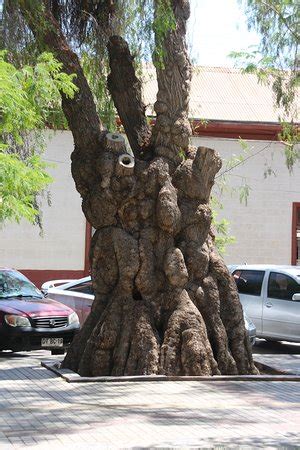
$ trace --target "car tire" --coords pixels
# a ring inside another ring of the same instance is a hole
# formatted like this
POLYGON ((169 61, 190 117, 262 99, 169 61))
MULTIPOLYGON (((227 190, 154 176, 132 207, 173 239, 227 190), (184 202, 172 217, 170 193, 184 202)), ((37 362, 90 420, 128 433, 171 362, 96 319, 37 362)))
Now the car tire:
POLYGON ((65 353, 65 349, 55 349, 51 350, 51 355, 61 355, 65 353))

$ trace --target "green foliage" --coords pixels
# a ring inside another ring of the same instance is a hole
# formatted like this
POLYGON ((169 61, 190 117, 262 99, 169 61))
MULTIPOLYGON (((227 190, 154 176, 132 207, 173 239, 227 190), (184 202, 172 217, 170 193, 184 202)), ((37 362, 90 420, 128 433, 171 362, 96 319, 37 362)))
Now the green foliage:
POLYGON ((119 0, 116 14, 119 18, 117 22, 118 24, 117 33, 123 34, 130 47, 131 52, 136 58, 138 65, 143 61, 150 61, 152 59, 156 67, 164 68, 164 41, 168 33, 176 29, 176 23, 171 0, 119 0))
POLYGON ((36 202, 36 195, 45 189, 46 186, 53 181, 46 171, 46 165, 37 154, 28 158, 24 161, 21 160, 19 155, 6 153, 4 150, 0 154, 0 186, 1 190, 0 205, 0 224, 7 220, 19 222, 23 218, 34 224, 37 218, 38 212, 36 202))
POLYGON ((300 152, 299 148, 295 144, 300 143, 300 128, 292 123, 282 122, 282 130, 279 136, 279 138, 285 146, 285 150, 286 164, 291 173, 296 162, 300 160, 300 152))
POLYGON ((120 0, 117 14, 122 17, 118 30, 119 34, 124 35, 125 39, 128 43, 129 47, 139 66, 142 61, 150 61, 154 46, 154 41, 152 24, 154 19, 154 15, 153 0, 120 0))
POLYGON ((43 149, 44 142, 41 138, 45 125, 49 122, 49 118, 59 106, 60 92, 70 97, 74 95, 76 88, 72 81, 73 77, 61 72, 61 64, 57 62, 51 54, 45 53, 40 56, 37 63, 34 67, 28 65, 18 70, 5 60, 5 53, 0 51, 0 114, 1 118, 0 125, 0 223, 6 220, 13 220, 19 222, 22 217, 32 222, 38 222, 39 211, 37 201, 37 196, 52 180, 46 171, 46 165, 42 160, 40 154, 43 149), (38 145, 38 149, 34 144, 38 145))
POLYGON ((54 125, 53 119, 55 112, 60 110, 60 92, 62 92, 68 97, 72 97, 77 89, 72 81, 75 76, 66 74, 61 71, 62 64, 55 60, 51 53, 43 53, 38 59, 37 64, 33 67, 28 65, 18 70, 11 64, 5 61, 5 52, 0 52, 0 109, 2 118, 0 125, 0 134, 3 138, 7 133, 14 139, 17 144, 23 144, 22 132, 43 128, 45 124, 50 122, 54 125))
POLYGON ((155 16, 153 22, 153 29, 155 36, 155 42, 156 44, 153 55, 153 60, 155 65, 161 68, 165 67, 164 66, 165 51, 164 48, 164 41, 169 32, 176 30, 176 22, 172 7, 170 0, 156 0, 156 7, 155 16))
POLYGON ((228 246, 236 242, 236 238, 235 237, 228 234, 229 233, 229 229, 230 223, 225 219, 220 220, 214 219, 213 224, 216 230, 215 244, 218 250, 221 255, 226 255, 226 251, 228 246))
POLYGON ((180 149, 178 153, 180 157, 182 160, 183 161, 187 159, 187 156, 184 149, 180 149))
POLYGON ((119 0, 116 15, 118 16, 116 32, 124 36, 129 45, 131 52, 135 57, 138 71, 142 62, 148 61, 152 60, 156 67, 163 69, 165 53, 164 48, 164 41, 168 33, 176 29, 176 23, 171 0, 119 0))
POLYGON ((81 57, 81 64, 85 74, 85 76, 92 91, 98 114, 101 120, 108 130, 115 131, 116 127, 116 111, 114 105, 107 88, 107 76, 109 72, 108 59, 102 56, 102 62, 100 70, 99 57, 92 54, 87 51, 83 51, 81 57))
POLYGON ((255 74, 261 84, 271 85, 274 93, 274 100, 277 107, 281 110, 284 115, 291 118, 296 117, 296 91, 299 86, 299 74, 297 70, 291 70, 287 64, 289 63, 294 64, 294 61, 285 59, 283 66, 276 56, 265 56, 261 57, 261 50, 249 48, 249 51, 231 52, 230 56, 236 60, 238 65, 242 68, 243 73, 255 74))
POLYGON ((246 12, 248 19, 248 24, 249 28, 254 29, 261 35, 261 41, 259 49, 264 57, 276 62, 276 67, 283 69, 288 68, 295 71, 297 67, 296 57, 297 58, 296 52, 300 37, 299 30, 299 2, 292 0, 247 0, 240 2, 246 5, 246 12))
MULTIPOLYGON (((84 72, 93 93, 98 113, 103 123, 112 131, 115 127, 115 108, 106 87, 106 79, 109 71, 106 44, 109 37, 114 34, 123 36, 128 43, 133 56, 138 76, 142 76, 141 63, 151 60, 152 55, 156 64, 163 68, 163 42, 168 32, 174 30, 176 26, 175 19, 170 0, 155 0, 155 9, 153 0, 119 0, 115 2, 96 0, 82 3, 71 0, 61 0, 57 2, 48 2, 48 8, 60 24, 66 37, 74 48, 78 49, 84 72)), ((34 37, 28 27, 19 9, 19 2, 14 0, 4 0, 3 27, 5 33, 4 46, 8 49, 10 58, 19 65, 30 62, 35 64, 38 52, 34 37)), ((52 109, 48 113, 48 121, 51 126, 63 128, 67 126, 60 108, 53 105, 52 109)), ((35 0, 38 8, 42 6, 40 0, 35 0)))
POLYGON ((251 188, 247 183, 245 179, 243 179, 243 181, 240 187, 239 188, 239 195, 240 203, 244 203, 246 207, 247 206, 251 188))
POLYGON ((231 54, 246 73, 253 73, 257 75, 259 82, 271 85, 274 93, 274 102, 280 111, 279 120, 283 125, 283 130, 280 137, 285 145, 286 164, 290 172, 294 164, 300 157, 299 151, 296 146, 299 142, 299 131, 294 124, 298 117, 297 100, 297 91, 300 82, 299 65, 299 53, 300 31, 299 23, 300 11, 300 3, 293 0, 240 0, 246 7, 249 28, 257 31, 261 37, 260 45, 256 48, 251 47, 248 51, 240 52, 235 52, 231 54))
POLYGON ((230 224, 228 220, 224 218, 220 220, 218 219, 219 211, 223 208, 222 204, 216 196, 211 197, 212 211, 212 223, 216 233, 215 242, 216 246, 218 250, 221 255, 225 255, 226 253, 227 246, 232 244, 236 242, 236 238, 230 235, 229 232, 230 224))

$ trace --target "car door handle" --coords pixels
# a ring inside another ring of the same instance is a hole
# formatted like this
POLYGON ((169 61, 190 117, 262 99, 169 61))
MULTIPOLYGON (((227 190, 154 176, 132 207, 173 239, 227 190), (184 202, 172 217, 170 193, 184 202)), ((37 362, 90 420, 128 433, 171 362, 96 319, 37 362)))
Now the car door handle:
POLYGON ((274 305, 270 302, 268 302, 264 305, 268 308, 269 308, 273 306, 274 305))

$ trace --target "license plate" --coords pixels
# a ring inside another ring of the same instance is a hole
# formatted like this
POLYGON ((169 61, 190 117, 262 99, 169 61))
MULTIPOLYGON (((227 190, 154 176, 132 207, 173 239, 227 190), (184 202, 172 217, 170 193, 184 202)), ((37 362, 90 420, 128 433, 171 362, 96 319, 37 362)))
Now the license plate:
POLYGON ((42 338, 41 341, 41 346, 44 347, 63 347, 63 338, 42 338))

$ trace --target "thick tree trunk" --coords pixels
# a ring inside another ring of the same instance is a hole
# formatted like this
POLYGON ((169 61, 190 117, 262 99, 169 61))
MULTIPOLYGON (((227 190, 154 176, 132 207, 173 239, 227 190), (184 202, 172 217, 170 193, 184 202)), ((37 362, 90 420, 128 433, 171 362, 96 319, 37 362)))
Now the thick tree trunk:
MULTIPOLYGON (((80 91, 78 99, 63 105, 75 142, 75 150, 72 155, 72 173, 83 200, 83 210, 88 220, 96 230, 91 246, 91 267, 95 298, 90 315, 68 351, 63 365, 85 376, 155 374, 178 375, 200 375, 256 373, 245 329, 242 310, 234 282, 214 246, 209 199, 215 175, 221 166, 220 158, 214 150, 202 147, 196 149, 189 146, 190 127, 187 119, 188 91, 191 71, 184 42, 185 24, 189 14, 188 0, 172 0, 177 26, 165 39, 165 68, 158 70, 159 91, 156 104, 157 120, 152 136, 152 151, 143 159, 138 150, 139 142, 147 147, 149 133, 143 117, 143 105, 139 107, 133 123, 128 120, 130 109, 126 103, 130 96, 120 98, 118 108, 121 119, 125 117, 135 157, 128 155, 124 141, 121 137, 101 131, 96 121, 79 120, 85 113, 85 99, 90 99, 89 90, 84 84, 78 62, 72 52, 65 58, 66 44, 58 30, 54 31, 52 19, 50 30, 43 27, 44 41, 51 44, 49 33, 55 33, 53 49, 68 71, 75 70, 80 91), (73 108, 77 108, 76 130, 74 130, 73 108), (75 102, 82 102, 79 109, 75 102), (90 143, 87 149, 84 142, 90 143)), ((126 47, 126 52, 118 52, 117 76, 114 72, 116 64, 111 60, 110 89, 113 95, 122 89, 122 83, 139 104, 140 89, 132 72, 126 47), (121 73, 131 73, 130 77, 124 78, 121 73)), ((21 4, 30 10, 30 0, 22 0, 21 4)), ((34 18, 29 21, 34 32, 34 18)), ((117 46, 123 42, 115 40, 117 46)))
POLYGON ((150 162, 135 161, 134 171, 121 165, 121 151, 113 153, 107 150, 98 162, 99 178, 105 186, 85 209, 87 217, 97 230, 93 238, 91 253, 93 283, 96 295, 91 313, 65 359, 64 365, 84 375, 134 375, 139 374, 202 375, 248 373, 255 373, 244 325, 243 314, 234 283, 224 263, 215 250, 211 231, 211 213, 208 201, 213 178, 220 166, 220 159, 213 150, 205 148, 190 151, 190 156, 173 171, 167 159, 159 156, 150 162))

